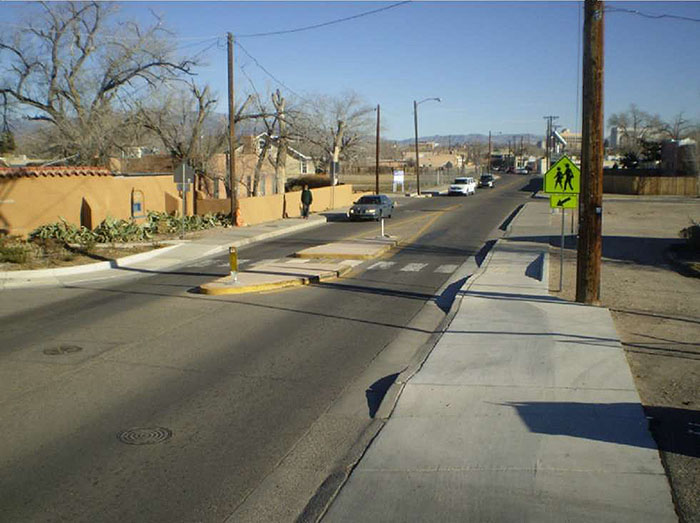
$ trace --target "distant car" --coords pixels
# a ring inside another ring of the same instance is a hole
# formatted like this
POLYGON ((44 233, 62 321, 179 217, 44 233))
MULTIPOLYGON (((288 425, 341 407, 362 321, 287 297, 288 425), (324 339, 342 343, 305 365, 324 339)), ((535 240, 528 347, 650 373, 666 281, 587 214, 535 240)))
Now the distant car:
POLYGON ((526 167, 520 167, 515 169, 515 174, 522 174, 526 175, 529 174, 529 169, 526 167))
POLYGON ((352 221, 365 219, 376 220, 383 218, 391 218, 395 204, 387 195, 366 195, 357 200, 348 212, 348 218, 352 221))
POLYGON ((492 174, 482 174, 479 181, 479 186, 482 187, 487 187, 492 188, 495 186, 495 182, 494 178, 492 174))
POLYGON ((475 179, 471 177, 457 177, 454 181, 450 186, 448 190, 448 195, 468 195, 475 194, 477 185, 475 179))

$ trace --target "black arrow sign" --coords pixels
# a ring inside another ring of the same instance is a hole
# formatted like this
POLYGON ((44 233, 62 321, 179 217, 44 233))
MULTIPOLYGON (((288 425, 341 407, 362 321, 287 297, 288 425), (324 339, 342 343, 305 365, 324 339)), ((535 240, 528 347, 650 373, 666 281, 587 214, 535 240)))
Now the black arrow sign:
POLYGON ((557 206, 562 206, 567 202, 571 200, 571 197, 568 197, 566 198, 557 202, 557 206))

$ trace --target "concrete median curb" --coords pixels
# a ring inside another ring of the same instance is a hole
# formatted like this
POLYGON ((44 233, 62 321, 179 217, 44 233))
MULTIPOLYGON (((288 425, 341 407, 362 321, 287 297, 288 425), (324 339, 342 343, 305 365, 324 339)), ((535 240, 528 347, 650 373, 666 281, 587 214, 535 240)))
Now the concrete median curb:
POLYGON ((309 285, 335 279, 342 277, 352 270, 352 266, 343 266, 333 270, 329 270, 321 271, 317 274, 297 275, 285 277, 280 275, 279 279, 272 281, 254 282, 257 277, 264 273, 253 271, 244 271, 238 274, 239 279, 233 283, 230 276, 223 277, 209 283, 204 284, 198 287, 198 292, 202 294, 213 295, 232 295, 253 293, 309 285), (254 280, 249 283, 244 282, 247 279, 254 280))
POLYGON ((346 260, 368 260, 381 256, 399 244, 399 239, 392 237, 367 238, 329 243, 305 249, 294 253, 294 258, 328 258, 346 260))

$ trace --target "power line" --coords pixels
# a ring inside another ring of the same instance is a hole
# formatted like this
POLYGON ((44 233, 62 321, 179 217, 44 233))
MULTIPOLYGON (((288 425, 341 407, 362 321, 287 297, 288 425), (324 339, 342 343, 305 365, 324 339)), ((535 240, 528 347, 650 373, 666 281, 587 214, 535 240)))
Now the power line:
POLYGON ((356 19, 391 9, 406 4, 411 3, 411 0, 406 0, 377 9, 365 12, 355 15, 318 24, 291 29, 271 32, 244 34, 237 34, 235 39, 242 38, 246 38, 261 37, 294 33, 315 29, 356 19))
POLYGON ((305 98, 297 93, 289 87, 276 77, 269 71, 244 47, 236 40, 235 43, 259 68, 273 80, 303 101, 305 98))
POLYGON ((610 12, 622 12, 636 15, 651 19, 662 19, 664 18, 680 20, 695 22, 700 22, 700 19, 678 15, 670 14, 665 13, 656 15, 642 12, 637 10, 631 9, 622 8, 614 7, 606 7, 605 11, 610 12))

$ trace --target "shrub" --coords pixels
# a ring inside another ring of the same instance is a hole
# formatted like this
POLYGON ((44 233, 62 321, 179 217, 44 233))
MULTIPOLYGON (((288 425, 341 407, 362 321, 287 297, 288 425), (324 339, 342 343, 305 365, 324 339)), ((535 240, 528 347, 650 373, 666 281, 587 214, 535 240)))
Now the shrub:
POLYGON ((685 240, 690 249, 696 252, 700 252, 700 223, 696 222, 691 219, 691 225, 683 229, 679 232, 679 236, 685 240))
MULTIPOLYGON (((178 233, 182 228, 182 221, 181 217, 163 212, 150 211, 147 216, 147 220, 143 225, 131 220, 125 220, 108 217, 104 220, 92 231, 84 227, 78 227, 68 223, 63 219, 59 222, 40 226, 29 234, 29 240, 36 243, 53 240, 67 244, 79 244, 82 249, 88 251, 93 248, 96 243, 135 242, 151 240, 155 234, 164 235, 178 233)), ((186 231, 193 231, 231 224, 230 217, 221 213, 215 214, 210 213, 203 216, 198 215, 185 217, 184 223, 186 231)))
POLYGON ((31 251, 29 247, 17 237, 2 237, 0 240, 0 263, 24 263, 28 261, 31 251))

